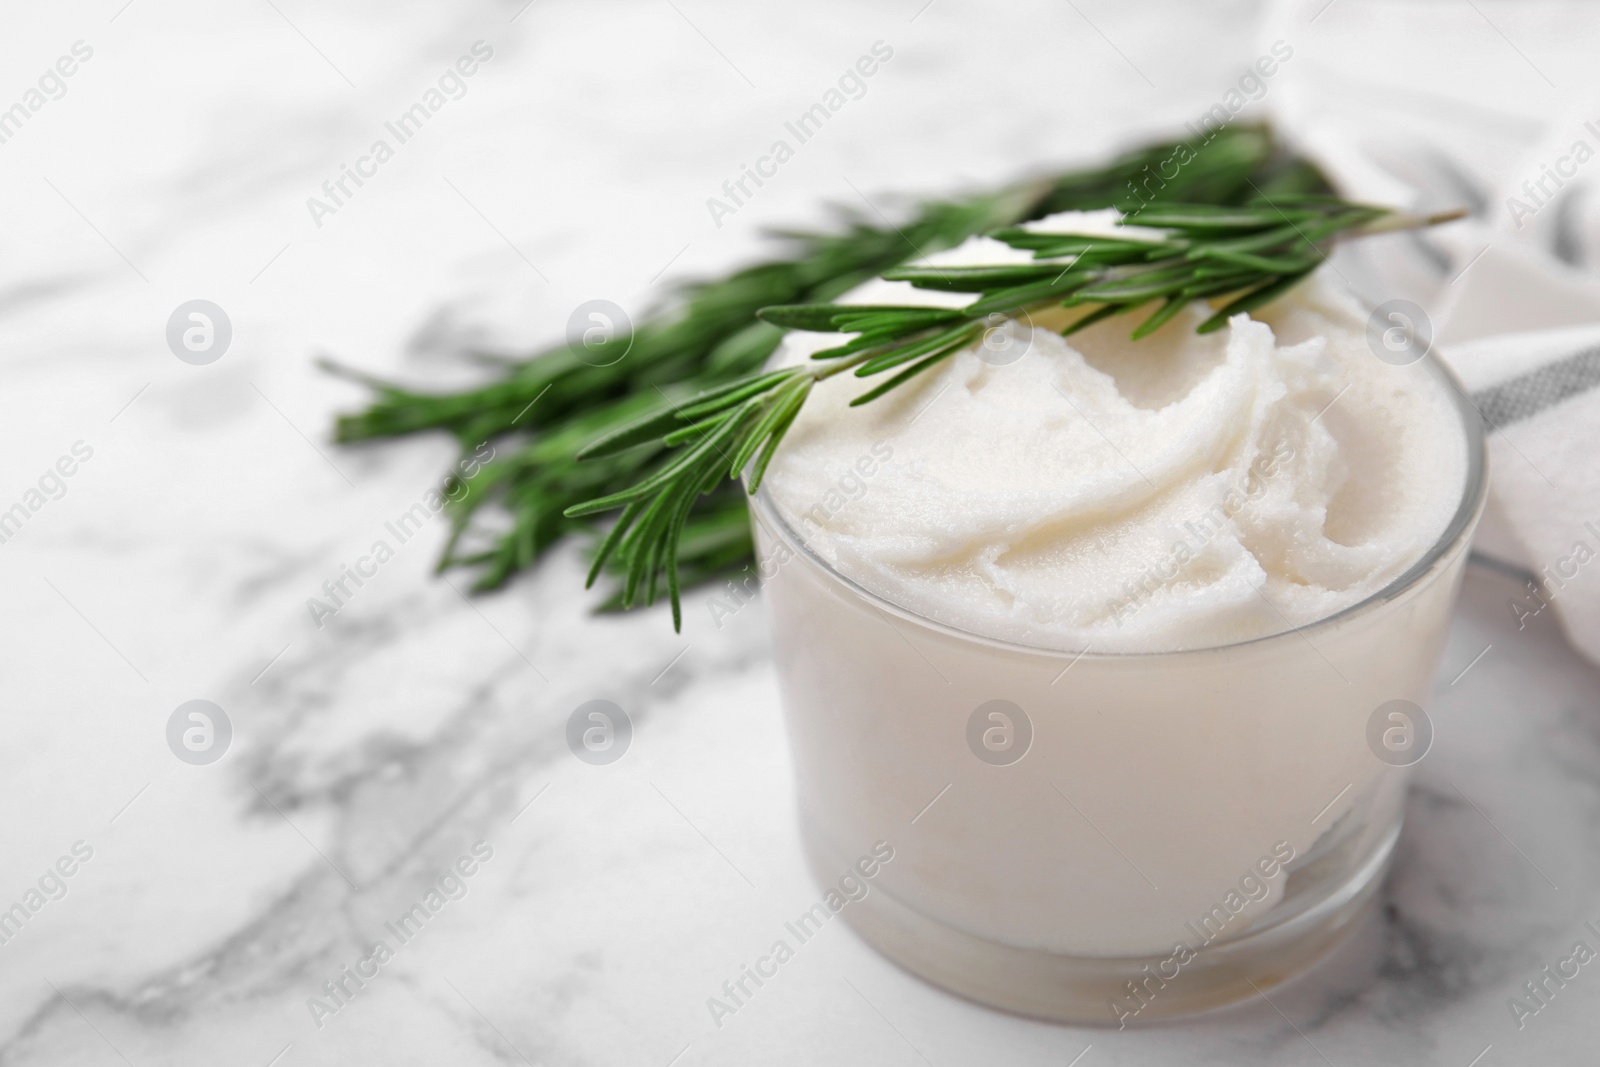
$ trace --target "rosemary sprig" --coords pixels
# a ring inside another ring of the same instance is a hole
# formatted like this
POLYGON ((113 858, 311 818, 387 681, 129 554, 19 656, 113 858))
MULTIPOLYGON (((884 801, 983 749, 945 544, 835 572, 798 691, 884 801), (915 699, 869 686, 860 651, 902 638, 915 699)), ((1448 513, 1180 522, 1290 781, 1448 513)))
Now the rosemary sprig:
POLYGON ((853 407, 873 401, 979 340, 992 316, 1014 317, 1055 307, 1094 308, 1061 331, 1065 336, 1103 318, 1159 304, 1131 336, 1146 337, 1196 300, 1233 296, 1198 327, 1200 334, 1220 329, 1233 315, 1257 308, 1283 295, 1325 261, 1334 238, 1377 227, 1385 231, 1446 221, 1461 214, 1400 218, 1388 210, 1321 196, 1295 196, 1234 206, 1175 204, 1144 208, 1135 222, 1156 240, 1000 229, 991 236, 1034 254, 1032 263, 952 267, 917 265, 890 270, 882 276, 932 290, 975 294, 975 300, 960 308, 818 303, 775 306, 757 312, 762 321, 784 329, 853 335, 846 343, 814 353, 811 364, 758 373, 699 394, 684 404, 669 404, 605 435, 577 456, 610 456, 646 442, 685 449, 663 466, 628 488, 567 508, 574 519, 621 508, 621 515, 601 545, 588 579, 592 584, 614 554, 626 573, 622 604, 653 603, 663 574, 676 628, 681 625, 677 563, 680 534, 695 498, 748 471, 747 492, 754 494, 780 442, 817 382, 849 370, 862 379, 897 371, 851 401, 853 407))
MULTIPOLYGON (((374 390, 368 408, 337 420, 335 438, 347 444, 437 430, 452 434, 465 455, 492 440, 497 456, 450 493, 452 533, 438 568, 469 567, 477 572, 474 589, 497 588, 572 532, 591 528, 592 517, 566 518, 566 508, 625 490, 646 472, 677 462, 683 454, 658 437, 622 451, 576 457, 583 444, 636 421, 665 400, 685 409, 722 385, 749 381, 776 348, 784 329, 755 317, 767 306, 826 301, 908 260, 958 244, 968 237, 1064 210, 1128 206, 1136 196, 1161 202, 1243 203, 1252 196, 1326 192, 1328 186, 1314 167, 1284 152, 1263 127, 1225 127, 1203 146, 1164 144, 1140 148, 1102 167, 1050 176, 966 199, 925 204, 897 225, 850 217, 840 233, 788 233, 792 254, 746 268, 719 280, 691 287, 667 308, 635 323, 626 358, 606 367, 590 366, 565 345, 518 359, 494 357, 498 377, 480 386, 451 393, 428 393, 325 364, 374 390), (1173 178, 1153 179, 1180 148, 1187 160, 1173 178)), ((716 488, 691 500, 675 542, 678 571, 684 586, 723 575, 749 562, 752 550, 742 490, 721 478, 716 488)), ((625 578, 638 556, 621 550, 623 531, 604 564, 625 580, 606 606, 619 607, 649 593, 651 582, 641 571, 629 600, 625 578)), ((771 397, 772 384, 737 403, 771 397)), ((912 320, 882 323, 903 332, 912 320)), ((704 419, 679 420, 688 429, 704 419)))
MULTIPOLYGON (((852 368, 881 372, 926 352, 952 352, 976 338, 977 330, 965 325, 903 347, 912 351, 890 362, 877 347, 842 346, 827 361, 755 374, 700 393, 681 404, 670 403, 595 440, 576 454, 579 461, 612 457, 644 444, 658 444, 667 448, 685 447, 660 468, 624 489, 565 509, 567 518, 581 518, 621 508, 621 513, 596 552, 586 583, 591 586, 613 559, 624 577, 619 606, 654 603, 663 575, 676 629, 681 629, 679 550, 689 511, 698 498, 747 472, 747 493, 757 492, 773 455, 816 383, 852 368)), ((935 318, 925 308, 874 308, 862 316, 854 308, 819 305, 834 314, 831 321, 847 323, 867 337, 879 330, 903 332, 935 318)), ((897 375, 876 392, 885 392, 902 379, 897 375)), ((780 313, 772 325, 790 325, 780 313)))

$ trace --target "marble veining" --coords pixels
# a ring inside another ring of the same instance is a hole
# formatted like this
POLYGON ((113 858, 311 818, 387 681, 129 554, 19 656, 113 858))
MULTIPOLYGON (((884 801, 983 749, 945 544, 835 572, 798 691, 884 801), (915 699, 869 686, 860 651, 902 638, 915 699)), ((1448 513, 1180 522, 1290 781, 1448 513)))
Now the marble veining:
POLYGON ((681 636, 661 612, 593 616, 575 544, 500 594, 467 598, 465 576, 430 573, 445 532, 437 520, 405 543, 335 616, 318 627, 305 603, 431 486, 452 457, 446 441, 340 450, 326 429, 361 393, 312 366, 321 353, 412 381, 465 381, 464 346, 517 350, 554 338, 572 306, 600 294, 643 308, 674 283, 754 255, 762 226, 820 221, 823 200, 892 212, 891 190, 939 191, 1098 155, 1137 132, 1175 127, 1249 62, 1256 5, 1169 6, 1160 18, 1102 3, 1069 10, 1030 1, 993 14, 948 1, 765 8, 697 2, 383 4, 215 6, 192 0, 113 0, 11 13, 4 69, 30 71, 82 38, 97 56, 0 151, 12 232, 0 253, 0 496, 11 500, 76 439, 96 450, 64 492, 0 548, 5 643, 0 908, 11 905, 80 840, 94 855, 0 949, 0 1065, 461 1063, 465 1064, 1004 1063, 1546 1064, 1578 1062, 1593 1049, 1600 968, 1585 968, 1519 1029, 1505 1002, 1600 921, 1600 675, 1541 617, 1520 631, 1504 605, 1517 583, 1482 567, 1470 571, 1435 697, 1436 748, 1419 767, 1397 860, 1380 905, 1332 960, 1267 998, 1195 1020, 1124 1032, 1051 1026, 978 1008, 907 977, 835 922, 720 1029, 704 1003, 818 893, 803 867, 767 626, 758 603, 716 623, 706 590, 689 597, 681 636), (703 201, 845 62, 879 38, 894 42, 897 62, 735 219, 715 226, 703 201), (319 229, 304 202, 443 66, 479 39, 497 50, 468 93, 319 229), (227 309, 236 339, 219 363, 197 368, 174 360, 161 335, 172 308, 199 295, 227 309), (177 761, 163 734, 173 707, 198 697, 224 707, 235 729, 227 755, 206 767, 177 761), (624 707, 635 732, 623 760, 590 767, 566 748, 567 715, 593 698, 624 707), (491 853, 403 943, 389 928, 477 847, 491 853), (393 956, 329 1014, 308 1008, 382 939, 393 956))

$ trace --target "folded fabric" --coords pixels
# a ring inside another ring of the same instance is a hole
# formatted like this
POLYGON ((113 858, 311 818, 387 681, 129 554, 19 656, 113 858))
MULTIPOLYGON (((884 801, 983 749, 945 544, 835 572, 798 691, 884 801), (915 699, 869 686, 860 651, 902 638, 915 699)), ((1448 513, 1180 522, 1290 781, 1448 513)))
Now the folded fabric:
POLYGON ((1485 420, 1491 457, 1493 509, 1480 536, 1479 548, 1495 556, 1517 560, 1531 573, 1524 593, 1508 601, 1507 608, 1519 628, 1548 607, 1557 613, 1574 644, 1595 659, 1600 646, 1600 523, 1600 465, 1593 461, 1600 444, 1600 325, 1495 336, 1451 347, 1448 358, 1485 420))

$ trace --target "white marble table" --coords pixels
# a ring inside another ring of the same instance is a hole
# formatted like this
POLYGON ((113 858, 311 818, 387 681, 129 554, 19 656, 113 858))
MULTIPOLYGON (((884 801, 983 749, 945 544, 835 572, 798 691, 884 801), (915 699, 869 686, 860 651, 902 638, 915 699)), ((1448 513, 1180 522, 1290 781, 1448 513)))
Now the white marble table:
POLYGON ((1505 1001, 1600 922, 1600 673, 1566 647, 1548 616, 1517 632, 1504 603, 1516 583, 1479 567, 1470 573, 1435 701, 1436 748, 1423 763, 1384 907, 1336 959, 1272 998, 1197 1021, 1138 1031, 1076 1030, 1016 1019, 941 994, 883 962, 842 926, 825 930, 720 1029, 704 1003, 816 895, 802 867, 766 626, 758 608, 713 627, 702 593, 680 638, 660 613, 591 618, 572 548, 500 594, 470 601, 430 572, 443 524, 412 537, 319 629, 305 607, 434 484, 452 449, 436 438, 350 451, 327 443, 329 420, 361 395, 313 368, 319 353, 421 382, 466 381, 463 344, 524 346, 554 338, 574 305, 597 296, 642 308, 671 279, 722 270, 755 252, 761 225, 819 221, 821 200, 890 213, 894 190, 943 190, 1100 154, 1133 130, 1170 128, 1208 104, 1256 52, 1252 4, 1139 12, 1100 0, 989 11, 954 0, 760 7, 693 0, 423 4, 98 0, 8 12, 1 109, 82 42, 91 51, 0 144, 8 232, 0 248, 0 509, 39 487, 49 497, 0 548, 3 613, 0 906, 39 904, 0 947, 0 1064, 768 1064, 1575 1063, 1594 1053, 1600 969, 1587 968, 1519 1031, 1505 1001), (866 91, 719 228, 704 203, 878 40, 895 50, 866 91), (562 734, 570 710, 597 697, 625 706, 637 730, 625 759, 597 768, 572 758, 562 734), (201 367, 174 359, 162 333, 174 307, 199 297, 225 309, 234 335, 223 358, 201 367), (176 706, 196 698, 225 708, 234 736, 222 759, 199 767, 175 759, 164 732, 176 706), (493 55, 383 164, 361 164, 375 139, 481 40, 493 55), (437 912, 402 944, 385 930, 460 862, 437 912), (370 177, 315 220, 306 200, 359 163, 370 177), (307 1007, 349 966, 370 976, 336 1013, 307 1007), (378 937, 399 949, 375 971, 363 962, 378 937), (44 477, 78 445, 73 475, 44 477))

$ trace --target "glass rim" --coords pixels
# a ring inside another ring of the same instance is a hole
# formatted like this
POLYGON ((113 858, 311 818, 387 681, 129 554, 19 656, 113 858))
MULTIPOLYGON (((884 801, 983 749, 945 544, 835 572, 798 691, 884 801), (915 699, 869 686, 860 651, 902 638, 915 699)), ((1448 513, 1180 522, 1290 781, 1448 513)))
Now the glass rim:
POLYGON ((864 587, 817 554, 776 507, 765 488, 747 496, 758 521, 771 527, 799 556, 819 569, 823 574, 872 606, 942 635, 1017 653, 1061 658, 1123 660, 1214 653, 1317 632, 1353 616, 1374 610, 1422 583, 1443 559, 1464 543, 1475 526, 1487 500, 1488 476, 1487 442, 1481 413, 1455 376, 1430 348, 1414 366, 1424 365, 1448 390, 1461 423, 1467 455, 1467 466, 1460 503, 1436 542, 1396 578, 1362 600, 1302 625, 1238 641, 1176 649, 1127 651, 1062 648, 1029 644, 986 635, 928 617, 864 587))

